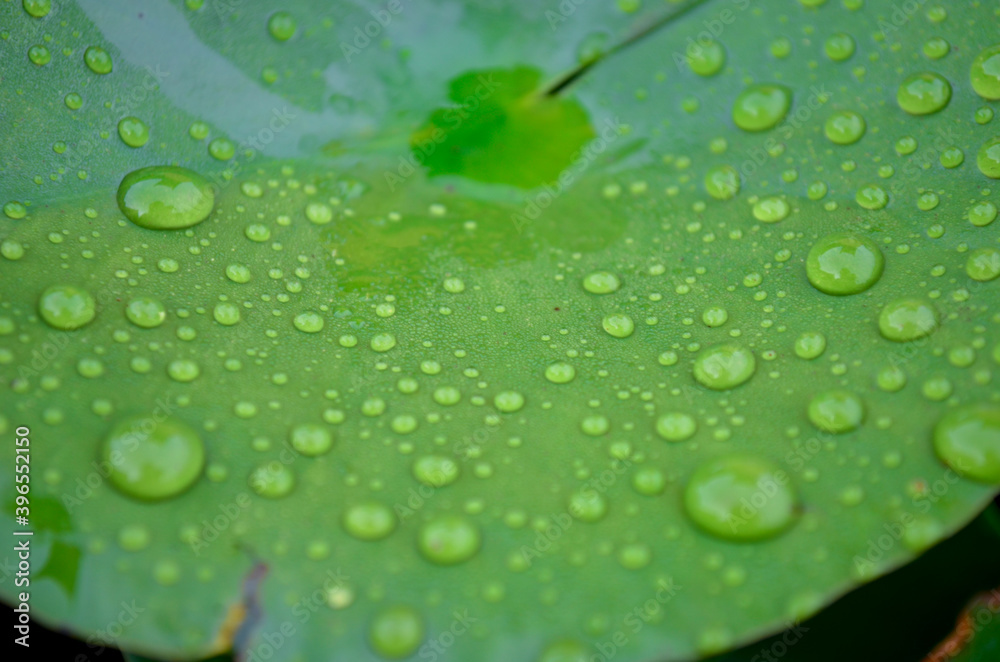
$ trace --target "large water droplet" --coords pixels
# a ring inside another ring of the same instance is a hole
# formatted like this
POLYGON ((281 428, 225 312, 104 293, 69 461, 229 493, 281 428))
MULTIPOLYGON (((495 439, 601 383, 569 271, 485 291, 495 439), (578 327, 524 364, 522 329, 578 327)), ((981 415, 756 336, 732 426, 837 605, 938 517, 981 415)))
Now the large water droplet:
POLYGON ((125 176, 119 187, 117 196, 118 206, 127 218, 140 227, 157 230, 171 230, 187 228, 204 221, 211 212, 214 205, 215 195, 209 182, 199 174, 187 169, 176 166, 154 166, 136 170, 125 176))
POLYGON ((400 659, 408 657, 415 652, 425 637, 424 622, 419 613, 411 607, 398 605, 384 608, 379 611, 373 619, 369 628, 368 636, 370 644, 376 653, 386 659, 400 659))
POLYGON ((684 506, 689 517, 702 529, 722 539, 745 541, 762 539, 778 534, 792 524, 795 516, 797 498, 788 476, 769 461, 751 456, 726 456, 711 460, 701 465, 690 478, 684 492, 684 506))
POLYGON ((418 533, 418 548, 426 560, 441 565, 453 565, 469 560, 478 552, 482 542, 479 527, 460 515, 442 515, 424 524, 418 533))
POLYGON ((127 319, 134 324, 142 328, 153 328, 162 324, 166 317, 166 312, 162 303, 157 299, 150 297, 137 297, 129 302, 125 309, 125 314, 127 319))
POLYGON ((742 384, 751 378, 756 368, 756 361, 751 351, 738 345, 724 344, 704 349, 698 356, 695 362, 693 372, 695 379, 704 386, 716 390, 725 390, 733 388, 742 384))
POLYGON ((996 405, 979 404, 965 406, 945 414, 934 428, 934 448, 939 458, 959 475, 986 483, 1000 483, 1000 409, 996 405))
POLYGON ((949 103, 952 93, 951 87, 947 80, 937 74, 926 72, 911 75, 902 82, 897 91, 897 101, 901 109, 912 115, 924 115, 933 113, 941 110, 949 103))
POLYGON ((821 430, 832 433, 844 433, 855 429, 861 425, 864 419, 865 411, 862 400, 855 394, 849 391, 841 390, 831 390, 816 394, 811 400, 808 407, 808 415, 811 422, 821 430))
POLYGON ((970 81, 975 92, 982 97, 989 100, 1000 100, 1000 43, 982 50, 973 61, 970 70, 970 81))
POLYGON ((204 465, 205 453, 203 442, 197 432, 177 419, 169 418, 157 420, 150 417, 134 416, 121 421, 113 427, 102 446, 102 458, 109 466, 109 481, 125 495, 144 500, 160 500, 178 495, 191 486, 201 474, 204 465))
POLYGON ((980 148, 977 154, 977 166, 984 176, 994 179, 1000 179, 1000 137, 995 137, 985 142, 980 148))
POLYGON ((102 75, 108 74, 112 71, 113 63, 110 55, 103 48, 96 46, 92 46, 87 48, 84 54, 84 59, 87 66, 95 73, 102 75))
POLYGON ((304 455, 314 457, 327 453, 333 446, 333 435, 326 427, 316 424, 303 424, 292 428, 290 435, 290 442, 293 448, 304 455))
POLYGON ((290 13, 283 11, 278 11, 271 15, 268 21, 267 27, 269 32, 274 39, 283 42, 288 40, 295 34, 297 27, 296 21, 290 13))
POLYGON ((563 362, 557 362, 548 366, 545 371, 545 376, 550 382, 558 384, 564 384, 574 380, 576 373, 575 368, 570 364, 563 362))
POLYGON ((817 289, 830 295, 846 295, 859 293, 873 286, 881 276, 884 265, 884 258, 878 246, 871 240, 866 237, 849 233, 835 233, 822 238, 813 245, 807 257, 806 268, 809 281, 817 289))
POLYGON ((96 303, 93 297, 85 289, 69 285, 55 285, 46 289, 39 298, 38 305, 39 314, 48 325, 59 330, 72 330, 80 328, 93 320, 96 314, 96 303))
POLYGON ((969 405, 950 412, 942 417, 935 427, 933 438, 934 447, 939 458, 960 475, 979 481, 992 484, 1000 483, 1000 409, 996 405, 978 404, 969 405))
POLYGON ((397 522, 396 517, 392 510, 383 504, 373 501, 368 501, 351 506, 343 513, 342 524, 344 528, 351 536, 364 541, 374 541, 383 539, 389 535, 395 530, 397 522))
POLYGON ((135 148, 141 147, 148 142, 150 135, 148 126, 141 120, 135 117, 126 117, 119 121, 118 126, 118 132, 121 139, 126 145, 135 148))
POLYGON ((610 335, 616 338, 626 338, 632 335, 635 329, 635 322, 627 315, 619 313, 615 313, 604 317, 602 321, 602 325, 605 331, 610 335))
POLYGON ((862 116, 851 111, 839 111, 830 116, 824 126, 824 131, 827 138, 835 144, 844 145, 855 143, 866 133, 866 122, 862 116))
POLYGON ((294 474, 289 467, 275 460, 269 463, 258 466, 251 472, 248 482, 255 493, 266 498, 279 498, 288 495, 293 489, 295 482, 294 474))
POLYGON ((938 324, 938 316, 936 311, 930 304, 918 299, 901 299, 888 303, 882 310, 879 317, 879 329, 884 338, 897 342, 908 342, 928 335, 936 329, 938 324))
POLYGON ((697 424, 694 418, 687 413, 679 412, 672 412, 661 415, 658 419, 656 425, 656 431, 662 438, 669 441, 678 442, 688 439, 694 435, 697 429, 697 424))
POLYGON ((740 128, 747 131, 761 131, 774 127, 785 117, 791 105, 792 95, 789 89, 779 85, 767 84, 757 84, 749 87, 739 94, 733 106, 732 115, 734 123, 740 128))
POLYGON ((721 165, 712 168, 706 173, 704 181, 704 186, 707 193, 714 198, 720 200, 729 200, 740 192, 740 176, 737 170, 731 166, 727 165, 721 165))
POLYGON ((605 271, 599 271, 591 273, 584 277, 582 284, 586 291, 595 294, 608 294, 617 291, 620 287, 620 281, 617 276, 612 273, 605 271))

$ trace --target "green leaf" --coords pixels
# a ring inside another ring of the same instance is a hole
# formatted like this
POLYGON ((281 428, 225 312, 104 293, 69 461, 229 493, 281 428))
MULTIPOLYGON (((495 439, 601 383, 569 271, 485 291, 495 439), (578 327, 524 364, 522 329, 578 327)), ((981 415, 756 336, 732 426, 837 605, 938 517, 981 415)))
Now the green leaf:
MULTIPOLYGON (((243 3, 10 2, 0 6, 3 59, 0 222, 0 433, 31 440, 32 609, 41 620, 146 656, 192 659, 236 650, 247 659, 377 659, 681 660, 729 650, 819 611, 839 596, 911 560, 969 522, 996 494, 1000 479, 1000 294, 996 207, 996 9, 976 3, 903 9, 858 1, 560 3, 436 0, 432 3, 285 3, 280 13, 243 3)), ((0 488, 14 495, 13 471, 3 473, 0 488)), ((18 450, 6 443, 0 452, 12 467, 18 450)), ((7 576, 0 592, 10 602, 16 589, 7 576)))

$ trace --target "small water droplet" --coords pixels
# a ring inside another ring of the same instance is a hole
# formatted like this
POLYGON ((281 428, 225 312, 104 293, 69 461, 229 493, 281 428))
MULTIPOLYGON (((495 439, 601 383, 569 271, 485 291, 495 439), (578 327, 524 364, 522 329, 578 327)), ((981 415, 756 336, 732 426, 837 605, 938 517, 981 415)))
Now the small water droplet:
POLYGON ((733 106, 732 117, 735 124, 740 128, 747 131, 762 131, 776 126, 786 115, 791 105, 792 95, 789 89, 779 85, 769 84, 758 84, 749 87, 739 94, 733 106))
POLYGON ((418 536, 418 547, 421 554, 430 562, 441 565, 454 565, 469 560, 479 551, 482 541, 482 537, 478 527, 463 516, 455 515, 441 515, 429 521, 421 527, 418 536))
POLYGON ((939 458, 960 475, 982 482, 992 484, 1000 483, 1000 409, 994 405, 979 404, 965 406, 944 415, 935 426, 933 437, 934 448, 939 458))
POLYGON ((753 353, 739 345, 729 344, 722 344, 701 351, 695 361, 693 373, 696 380, 703 385, 714 390, 727 390, 743 384, 753 376, 756 366, 756 362, 753 353))

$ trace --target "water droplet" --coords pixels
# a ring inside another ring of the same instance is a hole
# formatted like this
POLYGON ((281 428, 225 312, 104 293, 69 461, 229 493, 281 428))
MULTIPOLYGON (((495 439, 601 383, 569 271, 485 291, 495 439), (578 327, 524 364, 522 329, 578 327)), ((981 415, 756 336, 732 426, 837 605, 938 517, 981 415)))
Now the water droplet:
POLYGON ((628 315, 616 313, 604 317, 602 321, 602 325, 605 331, 610 335, 616 338, 626 338, 632 335, 635 329, 635 323, 628 315))
POLYGON ((95 73, 102 75, 108 74, 112 71, 113 65, 111 57, 103 48, 96 46, 92 46, 87 48, 84 54, 84 60, 89 69, 95 73))
POLYGON ((455 294, 463 292, 466 287, 464 282, 459 277, 449 277, 444 280, 443 285, 444 288, 447 292, 455 294))
POLYGON ((297 315, 293 320, 293 324, 295 328, 306 333, 316 333, 322 330, 324 326, 324 319, 319 313, 312 311, 306 311, 297 315))
POLYGON ((390 508, 378 502, 369 501, 353 505, 345 511, 342 518, 342 524, 344 528, 351 536, 364 541, 375 541, 383 539, 390 535, 395 529, 397 524, 396 516, 390 508))
POLYGON ((695 433, 697 429, 697 424, 694 418, 687 413, 679 412, 671 412, 663 414, 659 417, 656 423, 656 431, 663 439, 674 442, 678 442, 686 440, 692 437, 695 433))
POLYGON ((747 131, 762 131, 776 126, 786 115, 791 105, 792 97, 791 91, 783 86, 770 84, 759 84, 748 87, 737 98, 733 107, 732 116, 734 123, 740 128, 747 131))
POLYGON ((980 148, 977 154, 977 165, 980 171, 986 176, 993 179, 1000 179, 1000 137, 995 137, 984 143, 980 148))
POLYGON ((859 189, 855 197, 857 204, 863 208, 869 210, 880 210, 887 206, 889 201, 889 197, 885 190, 874 184, 870 184, 859 189))
POLYGON ((618 277, 612 273, 605 271, 599 271, 588 274, 583 280, 583 286, 586 291, 595 294, 608 294, 617 291, 620 287, 620 281, 618 277))
POLYGON ((848 59, 855 53, 855 41, 850 35, 843 33, 836 33, 827 38, 824 45, 824 49, 827 56, 833 61, 840 62, 848 59))
POLYGON ((431 487, 441 487, 452 484, 458 477, 460 472, 458 464, 452 459, 444 456, 436 455, 427 455, 415 460, 412 469, 413 476, 420 482, 431 487))
POLYGON ((274 39, 283 42, 288 40, 295 34, 297 27, 296 21, 290 13, 283 11, 278 11, 271 15, 268 21, 267 27, 269 32, 274 39))
POLYGON ((55 285, 46 289, 39 298, 38 307, 39 313, 44 321, 53 328, 60 330, 72 330, 80 328, 93 320, 96 314, 96 303, 93 297, 85 290, 71 285, 55 285))
POLYGON ((652 559, 652 553, 649 547, 642 543, 632 543, 623 546, 618 552, 617 558, 622 567, 629 570, 638 570, 648 566, 652 559))
POLYGON ((918 299, 900 299, 887 304, 882 310, 879 317, 879 328, 883 337, 889 340, 897 342, 908 342, 928 335, 936 329, 938 324, 938 314, 930 304, 918 299))
POLYGON ((752 212, 754 217, 761 222, 772 223, 780 222, 786 218, 790 212, 790 206, 784 198, 777 196, 773 196, 760 199, 754 204, 752 212))
POLYGON ((204 139, 209 135, 210 129, 209 125, 207 123, 199 121, 195 121, 190 126, 188 131, 191 138, 199 141, 204 139))
POLYGON ((991 202, 987 201, 983 201, 971 207, 968 213, 968 219, 974 226, 981 227, 985 227, 994 221, 997 217, 998 213, 998 208, 991 202))
POLYGON ((249 268, 241 264, 232 264, 226 267, 226 275, 228 279, 236 283, 247 283, 251 278, 251 273, 249 268))
POLYGON ((34 45, 29 48, 28 53, 29 60, 34 64, 38 66, 44 66, 51 61, 51 53, 48 48, 43 45, 34 45))
POLYGON ((135 117, 126 117, 119 121, 118 126, 118 132, 121 139, 126 145, 135 148, 141 147, 148 142, 150 135, 148 126, 141 120, 135 117))
POLYGON ((435 390, 432 397, 438 404, 445 406, 451 406, 457 404, 461 399, 461 392, 457 388, 450 386, 443 386, 436 389, 435 390))
POLYGON ((822 431, 833 433, 842 433, 851 431, 859 427, 864 420, 865 412, 863 403, 857 395, 849 391, 841 390, 830 390, 813 395, 808 407, 808 415, 811 422, 822 431))
POLYGON ((476 525, 459 515, 441 515, 422 525, 418 535, 418 548, 424 558, 433 563, 441 565, 453 565, 469 560, 477 553, 481 545, 481 533, 476 525))
POLYGON ((125 551, 135 552, 144 549, 149 545, 151 538, 149 530, 143 524, 134 524, 123 527, 118 534, 118 542, 120 547, 125 551))
POLYGON ((946 39, 939 37, 934 37, 929 39, 923 44, 922 51, 926 57, 933 60, 937 60, 946 57, 952 48, 946 39))
POLYGON ((607 433, 610 428, 610 422, 608 418, 602 415, 592 415, 584 418, 581 422, 581 431, 588 436, 601 436, 607 433))
POLYGON ((23 219, 27 214, 27 208, 22 203, 15 201, 10 201, 3 206, 4 213, 8 218, 16 220, 23 219))
POLYGON ((740 346, 731 344, 723 344, 702 350, 695 361, 693 373, 696 380, 703 385, 713 390, 727 390, 743 384, 753 376, 756 366, 756 361, 751 351, 740 346))
POLYGON ((992 247, 984 247, 976 250, 970 253, 966 265, 966 271, 970 278, 983 282, 995 279, 1000 275, 1000 250, 992 247))
POLYGON ((941 110, 949 103, 952 93, 951 87, 947 80, 937 74, 926 72, 911 75, 902 82, 897 91, 897 102, 901 109, 912 115, 924 115, 933 113, 941 110))
POLYGON ((170 378, 178 382, 185 383, 195 380, 200 374, 200 369, 197 363, 190 359, 178 359, 169 363, 167 367, 167 373, 170 378))
POLYGON ((104 374, 104 365, 99 359, 91 357, 85 357, 80 359, 77 366, 78 373, 83 377, 92 379, 99 377, 104 374))
POLYGON ((417 611, 410 607, 398 605, 382 608, 374 617, 369 628, 368 637, 373 650, 384 659, 402 659, 410 656, 417 650, 426 635, 423 619, 417 611))
POLYGON ((1000 100, 1000 43, 982 50, 973 61, 970 70, 970 81, 975 92, 980 96, 989 100, 1000 100))
POLYGON ((713 40, 690 41, 686 51, 687 63, 692 71, 700 76, 709 77, 721 70, 726 60, 726 52, 722 45, 713 40))
POLYGON ((660 469, 653 467, 643 467, 636 471, 632 481, 633 488, 640 494, 647 496, 655 496, 663 493, 666 487, 666 478, 660 469))
POLYGON ((121 421, 113 427, 102 446, 102 458, 110 468, 108 478, 115 487, 128 496, 144 500, 158 500, 173 497, 188 489, 198 478, 204 466, 205 452, 203 443, 197 432, 177 419, 169 418, 161 420, 140 416, 132 416, 121 421))
POLYGON ((506 391, 497 394, 494 399, 494 405, 500 412, 510 413, 518 411, 524 406, 525 400, 524 396, 520 393, 515 391, 506 391))
POLYGON ((319 202, 314 202, 307 205, 305 211, 305 215, 309 221, 317 225, 324 225, 330 223, 333 219, 333 209, 327 204, 319 202))
POLYGON ((570 382, 575 378, 576 374, 575 368, 570 364, 563 362, 557 362, 548 366, 545 371, 545 377, 551 382, 557 384, 564 384, 570 382))
POLYGON ((776 535, 790 526, 795 516, 797 497, 787 475, 766 459, 747 456, 725 456, 703 463, 690 478, 684 492, 684 506, 689 517, 701 528, 719 538, 744 541, 756 540, 776 535))
POLYGON ((266 498, 280 498, 289 494, 293 489, 295 482, 294 474, 289 467, 275 460, 267 464, 260 465, 251 472, 248 481, 255 493, 266 498))
POLYGON ((876 243, 866 237, 849 233, 834 233, 819 240, 812 246, 806 260, 807 277, 815 288, 827 294, 836 295, 847 295, 860 293, 872 287, 880 278, 884 267, 884 258, 876 243))
POLYGON ((844 145, 855 143, 866 133, 866 122, 862 116, 851 111, 839 111, 830 116, 825 123, 824 130, 826 137, 835 144, 844 145))
POLYGON ((822 355, 825 350, 827 342, 825 337, 822 333, 816 332, 804 332, 796 339, 794 349, 796 355, 803 359, 810 360, 814 359, 822 355))
POLYGON ((568 510, 573 516, 582 521, 591 523, 596 522, 603 518, 607 512, 608 506, 607 501, 604 496, 593 489, 585 489, 574 492, 570 497, 568 503, 568 510))
POLYGON ((208 151, 211 157, 220 161, 227 161, 231 159, 235 156, 235 152, 236 146, 232 141, 224 137, 220 137, 211 141, 208 146, 208 151))
POLYGON ((394 335, 387 333, 373 335, 370 343, 371 349, 377 352, 387 352, 396 346, 396 339, 394 335))
POLYGON ((730 165, 721 165, 712 168, 706 174, 704 181, 704 186, 707 193, 714 198, 720 200, 727 200, 732 198, 740 192, 740 177, 738 171, 730 165))
POLYGON ((130 301, 125 308, 125 314, 127 319, 134 324, 142 328, 154 328, 162 324, 166 318, 166 312, 162 303, 157 299, 150 297, 138 297, 130 301))
POLYGON ((934 448, 939 458, 960 475, 982 482, 993 484, 1000 483, 1000 409, 994 405, 979 404, 965 406, 944 415, 935 426, 933 437, 934 448))
POLYGON ((590 651, 587 647, 577 641, 569 640, 560 640, 550 643, 538 658, 536 662, 590 662, 591 658, 590 651))
POLYGON ((209 182, 198 173, 176 166, 154 166, 136 170, 125 176, 119 187, 117 197, 118 206, 126 217, 138 226, 155 230, 171 230, 187 228, 204 221, 211 212, 214 205, 215 195, 209 182))
POLYGON ((303 424, 292 428, 290 435, 290 442, 293 448, 304 455, 314 457, 327 453, 333 446, 333 435, 326 427, 316 424, 303 424))
POLYGON ((51 0, 23 0, 22 3, 23 8, 31 17, 40 18, 47 16, 51 10, 51 0))
POLYGON ((232 303, 224 302, 216 305, 213 310, 213 318, 220 324, 224 326, 232 326, 238 323, 241 318, 241 313, 239 307, 232 303))

